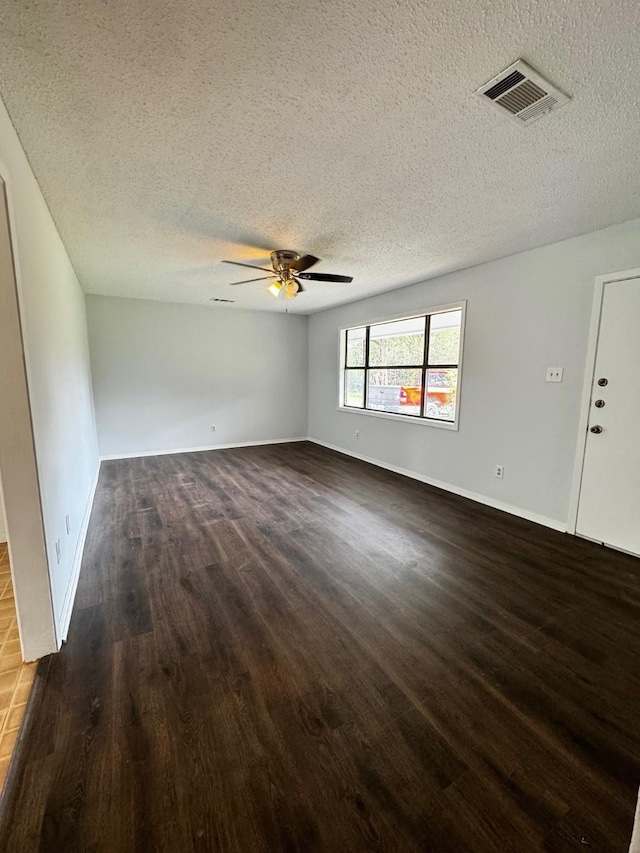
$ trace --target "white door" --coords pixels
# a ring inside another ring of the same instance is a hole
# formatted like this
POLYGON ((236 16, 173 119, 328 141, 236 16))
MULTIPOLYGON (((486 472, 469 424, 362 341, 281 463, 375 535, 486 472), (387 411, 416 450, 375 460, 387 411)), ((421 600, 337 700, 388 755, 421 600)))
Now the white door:
POLYGON ((604 283, 594 376, 590 404, 586 447, 578 510, 577 533, 625 551, 640 555, 640 277, 604 283))

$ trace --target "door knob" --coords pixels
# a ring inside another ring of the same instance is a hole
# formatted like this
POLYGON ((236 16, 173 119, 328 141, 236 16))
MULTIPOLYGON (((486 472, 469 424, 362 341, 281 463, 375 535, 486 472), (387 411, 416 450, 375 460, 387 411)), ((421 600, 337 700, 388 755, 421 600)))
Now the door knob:
POLYGON ((590 428, 590 432, 595 434, 599 434, 603 432, 603 428, 599 425, 595 425, 590 428))

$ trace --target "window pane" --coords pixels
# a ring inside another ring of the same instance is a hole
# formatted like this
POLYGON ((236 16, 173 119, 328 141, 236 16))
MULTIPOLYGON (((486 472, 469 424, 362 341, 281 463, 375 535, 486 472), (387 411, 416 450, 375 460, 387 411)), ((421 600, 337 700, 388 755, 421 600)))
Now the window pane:
POLYGON ((369 366, 404 365, 423 365, 424 355, 425 317, 419 317, 370 326, 370 345, 369 366))
POLYGON ((368 379, 368 388, 367 409, 409 415, 420 416, 422 397, 422 369, 377 369, 367 371, 368 379))
POLYGON ((364 370, 360 369, 358 370, 345 370, 344 397, 344 405, 362 408, 364 407, 364 370))
POLYGON ((351 329, 347 331, 346 349, 346 367, 364 367, 365 363, 365 328, 358 328, 356 329, 351 329))
POLYGON ((455 421, 455 409, 457 388, 458 370, 454 368, 443 370, 432 369, 427 371, 427 397, 425 411, 425 417, 430 418, 451 421, 455 421))
POLYGON ((435 314, 430 316, 430 326, 428 359, 430 365, 449 364, 458 364, 459 358, 461 318, 463 313, 458 309, 453 311, 435 314))

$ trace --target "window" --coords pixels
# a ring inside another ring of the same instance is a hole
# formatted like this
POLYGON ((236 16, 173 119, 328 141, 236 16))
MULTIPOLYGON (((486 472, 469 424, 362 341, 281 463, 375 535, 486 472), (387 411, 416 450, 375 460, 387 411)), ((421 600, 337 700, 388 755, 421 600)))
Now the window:
POLYGON ((341 408, 413 419, 443 426, 456 426, 457 417, 464 302, 417 316, 403 318, 347 329, 342 332, 341 408))

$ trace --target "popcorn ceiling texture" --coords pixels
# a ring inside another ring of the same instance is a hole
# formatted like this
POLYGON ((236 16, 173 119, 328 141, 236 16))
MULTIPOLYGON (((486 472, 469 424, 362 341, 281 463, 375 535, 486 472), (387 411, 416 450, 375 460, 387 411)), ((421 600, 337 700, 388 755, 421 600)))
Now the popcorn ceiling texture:
POLYGON ((316 270, 355 275, 353 285, 309 283, 306 293, 288 308, 306 313, 640 216, 639 5, 636 0, 431 0, 317 0, 217 0, 129 0, 4 0, 0 32, 0 90, 86 293, 208 304, 211 297, 236 299, 239 307, 283 311, 285 303, 268 296, 260 282, 233 289, 228 283, 253 275, 219 263, 223 259, 263 261, 269 248, 291 248, 324 258, 316 270), (474 90, 520 56, 574 98, 566 107, 522 129, 473 96, 474 90))

